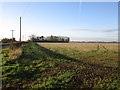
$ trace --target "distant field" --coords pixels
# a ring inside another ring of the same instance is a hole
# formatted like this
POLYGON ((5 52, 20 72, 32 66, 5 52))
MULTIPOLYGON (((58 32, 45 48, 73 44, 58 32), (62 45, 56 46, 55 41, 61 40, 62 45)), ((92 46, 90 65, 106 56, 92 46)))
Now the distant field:
POLYGON ((40 43, 38 44, 44 47, 57 53, 62 54, 75 59, 85 62, 90 63, 101 64, 103 66, 117 67, 118 65, 118 44, 116 43, 40 43))
POLYGON ((45 47, 54 49, 58 48, 62 48, 65 49, 65 48, 70 50, 71 49, 72 49, 80 51, 89 51, 98 49, 98 46, 101 46, 99 47, 101 51, 102 50, 105 50, 106 49, 110 51, 110 50, 114 51, 118 51, 118 43, 37 43, 45 47))
POLYGON ((88 89, 103 90, 119 90, 120 88, 118 84, 118 69, 117 65, 118 59, 118 46, 117 44, 91 43, 30 43, 18 48, 12 48, 12 50, 9 46, 8 48, 2 50, 2 88, 6 90, 15 89, 13 90, 26 89, 51 89, 49 88, 56 89, 72 89, 76 90, 83 89, 90 90, 88 89))

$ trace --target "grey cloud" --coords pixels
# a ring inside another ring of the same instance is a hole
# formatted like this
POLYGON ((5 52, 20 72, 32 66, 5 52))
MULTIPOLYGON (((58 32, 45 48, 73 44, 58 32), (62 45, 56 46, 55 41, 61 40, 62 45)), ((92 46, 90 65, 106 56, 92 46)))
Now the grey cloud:
POLYGON ((106 29, 102 30, 94 30, 97 32, 114 32, 119 30, 117 29, 106 29))
POLYGON ((86 29, 74 28, 70 28, 72 29, 68 29, 66 30, 75 31, 86 31, 99 32, 115 32, 119 30, 117 29, 106 29, 98 30, 90 29, 86 29))
POLYGON ((90 29, 86 29, 74 28, 70 28, 72 29, 68 29, 66 30, 77 31, 85 31, 90 29))

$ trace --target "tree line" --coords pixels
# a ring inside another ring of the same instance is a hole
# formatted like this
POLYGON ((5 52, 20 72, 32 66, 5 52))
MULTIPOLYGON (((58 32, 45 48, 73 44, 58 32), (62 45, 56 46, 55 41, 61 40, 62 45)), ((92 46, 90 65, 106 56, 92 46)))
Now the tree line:
MULTIPOLYGON (((69 42, 70 40, 70 38, 69 37, 57 36, 53 36, 53 35, 45 37, 43 36, 38 36, 32 35, 28 37, 30 38, 26 41, 37 42, 69 42)), ((16 42, 15 38, 11 39, 13 38, 5 38, 1 39, 1 42, 4 43, 16 42)))
POLYGON ((53 36, 53 35, 45 37, 43 36, 39 36, 31 35, 30 37, 30 41, 35 42, 69 42, 70 40, 70 38, 69 37, 57 36, 53 36))

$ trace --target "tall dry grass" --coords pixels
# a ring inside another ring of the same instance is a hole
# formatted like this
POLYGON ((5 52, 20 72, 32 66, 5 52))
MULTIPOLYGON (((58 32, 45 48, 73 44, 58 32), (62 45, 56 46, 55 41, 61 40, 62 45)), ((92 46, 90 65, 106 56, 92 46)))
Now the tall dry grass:
POLYGON ((22 49, 19 47, 20 48, 13 49, 12 48, 9 52, 10 57, 13 59, 15 59, 19 57, 22 53, 22 49))

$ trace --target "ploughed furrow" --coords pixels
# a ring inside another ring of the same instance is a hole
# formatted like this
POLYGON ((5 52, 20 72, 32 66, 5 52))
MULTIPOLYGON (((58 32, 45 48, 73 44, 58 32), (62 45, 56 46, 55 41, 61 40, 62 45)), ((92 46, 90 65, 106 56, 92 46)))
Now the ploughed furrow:
POLYGON ((106 51, 108 51, 108 50, 104 45, 100 44, 102 48, 106 51))

